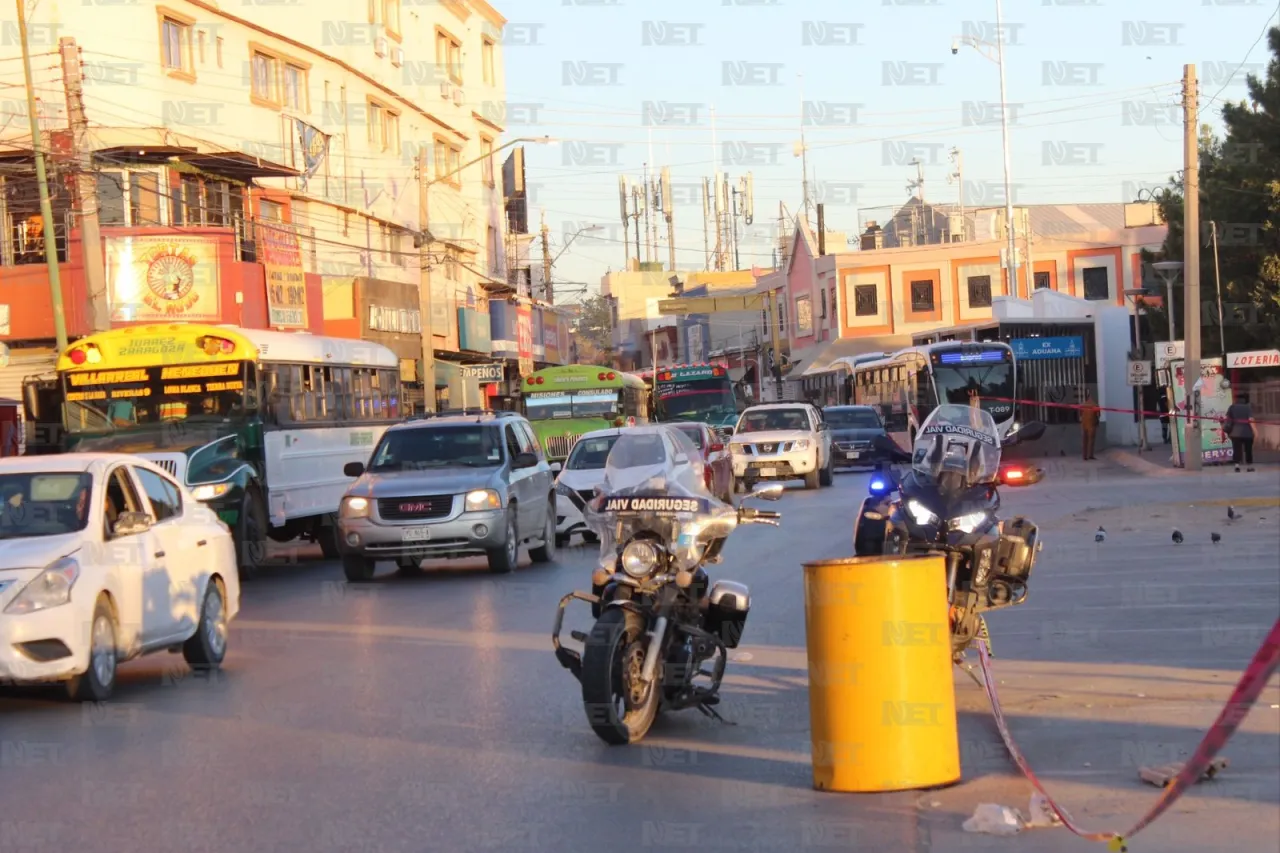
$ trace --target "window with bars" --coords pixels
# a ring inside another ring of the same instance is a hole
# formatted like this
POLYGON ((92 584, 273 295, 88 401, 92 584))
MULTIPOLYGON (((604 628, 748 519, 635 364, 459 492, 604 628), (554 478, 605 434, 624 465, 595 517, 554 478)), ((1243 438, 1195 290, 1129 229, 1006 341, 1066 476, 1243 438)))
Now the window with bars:
POLYGON ((986 307, 991 307, 992 303, 991 280, 991 275, 969 276, 967 280, 968 298, 968 303, 971 308, 986 307))
POLYGON ((932 280, 910 281, 910 299, 912 312, 919 313, 936 311, 934 288, 934 284, 932 280))
POLYGON ((1034 289, 1047 289, 1051 287, 1051 276, 1049 272, 1035 272, 1033 277, 1034 289))
POLYGON ((1108 271, 1106 267, 1095 267, 1082 270, 1084 296, 1085 300, 1104 301, 1110 298, 1110 288, 1108 271))
POLYGON ((878 316, 878 292, 875 284, 864 284, 854 286, 854 300, 855 316, 859 317, 878 316))

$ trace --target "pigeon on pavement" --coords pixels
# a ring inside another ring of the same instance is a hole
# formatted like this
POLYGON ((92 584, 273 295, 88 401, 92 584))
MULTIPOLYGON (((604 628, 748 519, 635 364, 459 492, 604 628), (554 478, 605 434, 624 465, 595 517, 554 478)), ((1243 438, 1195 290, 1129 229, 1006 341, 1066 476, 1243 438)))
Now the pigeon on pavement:
POLYGON ((1102 543, 1105 539, 1106 533, 1103 527, 1100 525, 1095 535, 1095 543, 1102 543))
POLYGON ((1183 540, 1183 536, 1181 532, 1175 529, 1172 535, 1172 540, 1174 544, 1182 544, 1183 540))
POLYGON ((1234 506, 1228 506, 1227 511, 1227 515, 1229 519, 1233 521, 1238 519, 1242 517, 1235 511, 1234 506))
POLYGON ((1216 532, 1211 532, 1211 540, 1215 545, 1219 543, 1222 538, 1220 534, 1216 532))

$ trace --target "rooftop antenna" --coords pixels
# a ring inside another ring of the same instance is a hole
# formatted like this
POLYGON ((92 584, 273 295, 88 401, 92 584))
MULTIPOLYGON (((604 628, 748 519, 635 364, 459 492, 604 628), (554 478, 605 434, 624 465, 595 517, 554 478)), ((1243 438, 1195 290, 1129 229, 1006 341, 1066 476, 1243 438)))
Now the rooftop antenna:
POLYGON ((807 147, 804 132, 804 90, 803 81, 805 76, 801 73, 797 75, 799 82, 801 114, 800 115, 800 142, 794 154, 802 159, 802 166, 803 215, 806 223, 809 223, 810 201, 810 195, 809 174, 807 164, 807 147))

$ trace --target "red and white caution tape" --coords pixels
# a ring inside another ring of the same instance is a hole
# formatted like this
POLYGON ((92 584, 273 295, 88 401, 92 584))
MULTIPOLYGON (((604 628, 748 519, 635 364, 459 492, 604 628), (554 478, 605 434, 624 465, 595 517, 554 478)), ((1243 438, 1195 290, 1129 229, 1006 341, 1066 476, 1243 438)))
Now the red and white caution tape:
POLYGON ((1127 841, 1149 825, 1177 801, 1186 790, 1197 782, 1252 708, 1270 678, 1280 666, 1280 621, 1278 619, 1240 679, 1226 705, 1182 770, 1147 813, 1128 831, 1122 834, 1110 832, 1086 832, 1077 826, 1066 811, 1056 803, 1032 770, 1011 736, 997 695, 989 652, 986 643, 977 643, 985 690, 1001 737, 1018 767, 1033 786, 1045 799, 1066 828, 1082 839, 1108 843, 1111 851, 1128 851, 1127 841))

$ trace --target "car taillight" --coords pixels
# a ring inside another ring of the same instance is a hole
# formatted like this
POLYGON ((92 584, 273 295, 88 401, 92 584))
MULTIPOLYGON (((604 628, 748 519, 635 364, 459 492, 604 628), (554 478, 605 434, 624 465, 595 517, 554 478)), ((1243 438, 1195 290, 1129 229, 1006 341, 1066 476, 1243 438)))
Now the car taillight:
POLYGON ((1006 472, 1006 479, 1011 480, 1016 480, 1024 478, 1024 472, 1017 469, 1013 469, 1006 472))
POLYGON ((709 465, 705 465, 703 469, 704 471, 704 479, 706 487, 710 490, 712 487, 713 479, 712 470, 709 465))
POLYGON ((78 349, 73 351, 69 354, 69 358, 72 363, 76 365, 83 365, 87 359, 87 354, 82 350, 78 349))

